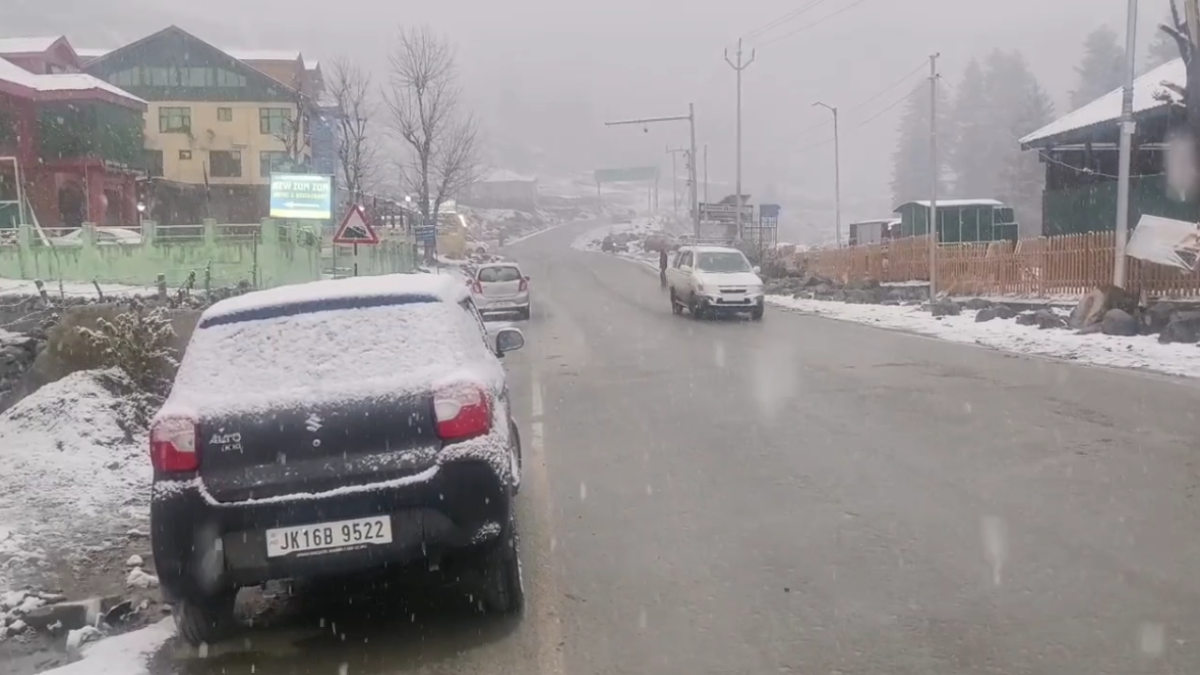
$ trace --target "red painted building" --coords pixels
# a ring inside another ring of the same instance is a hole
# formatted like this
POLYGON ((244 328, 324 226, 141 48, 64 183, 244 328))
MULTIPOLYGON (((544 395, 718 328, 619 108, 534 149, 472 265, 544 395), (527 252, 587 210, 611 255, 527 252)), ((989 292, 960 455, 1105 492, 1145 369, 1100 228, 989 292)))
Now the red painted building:
POLYGON ((16 208, 18 188, 43 228, 78 227, 83 221, 106 225, 137 225, 137 181, 143 159, 145 101, 94 77, 79 72, 79 59, 65 38, 16 38, 0 40, 0 228, 13 227, 18 220, 29 220, 28 212, 16 208))

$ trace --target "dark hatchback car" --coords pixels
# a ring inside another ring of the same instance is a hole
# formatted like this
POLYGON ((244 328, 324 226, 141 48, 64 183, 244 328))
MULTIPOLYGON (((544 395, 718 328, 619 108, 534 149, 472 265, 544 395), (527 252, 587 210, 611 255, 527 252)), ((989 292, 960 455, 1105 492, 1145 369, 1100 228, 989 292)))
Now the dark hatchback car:
POLYGON ((150 428, 153 467, 152 548, 164 598, 172 605, 180 635, 195 645, 230 635, 237 589, 275 579, 337 576, 369 570, 467 569, 478 583, 481 601, 491 612, 520 612, 523 596, 514 503, 520 476, 520 439, 510 411, 505 375, 498 356, 523 345, 523 335, 512 327, 489 334, 472 304, 468 287, 451 275, 390 275, 304 284, 254 293, 223 301, 205 311, 188 346, 171 394, 150 428))

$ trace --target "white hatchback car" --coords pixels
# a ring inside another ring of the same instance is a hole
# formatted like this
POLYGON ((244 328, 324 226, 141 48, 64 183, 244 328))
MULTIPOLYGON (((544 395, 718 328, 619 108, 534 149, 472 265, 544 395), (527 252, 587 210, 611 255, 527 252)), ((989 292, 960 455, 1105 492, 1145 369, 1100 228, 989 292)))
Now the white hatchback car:
POLYGON ((474 276, 470 281, 474 303, 481 314, 504 313, 517 313, 521 319, 530 319, 530 304, 529 277, 524 274, 516 263, 508 261, 485 264, 477 267, 474 276))

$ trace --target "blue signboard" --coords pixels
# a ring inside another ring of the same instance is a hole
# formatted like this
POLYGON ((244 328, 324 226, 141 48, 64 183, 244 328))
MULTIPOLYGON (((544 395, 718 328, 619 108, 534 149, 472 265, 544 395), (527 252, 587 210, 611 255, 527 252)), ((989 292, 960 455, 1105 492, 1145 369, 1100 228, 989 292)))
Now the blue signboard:
POLYGON ((332 177, 327 175, 297 174, 273 174, 271 175, 270 194, 270 214, 271 218, 327 220, 331 219, 332 193, 332 177))
POLYGON ((436 228, 431 225, 427 226, 421 225, 416 225, 413 229, 414 236, 418 242, 424 243, 428 243, 436 241, 436 228))
POLYGON ((759 206, 759 223, 762 228, 777 227, 779 214, 781 207, 776 204, 763 204, 759 206))

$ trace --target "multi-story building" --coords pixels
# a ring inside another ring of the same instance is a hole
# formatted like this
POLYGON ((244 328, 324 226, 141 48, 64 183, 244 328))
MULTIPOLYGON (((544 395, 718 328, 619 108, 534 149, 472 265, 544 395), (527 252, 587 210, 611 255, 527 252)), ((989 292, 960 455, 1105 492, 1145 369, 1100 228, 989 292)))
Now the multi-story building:
MULTIPOLYGON (((191 202, 193 206, 156 218, 172 220, 212 217, 232 222, 248 222, 265 215, 267 200, 266 193, 272 169, 289 170, 308 165, 310 154, 304 119, 304 97, 301 91, 173 25, 140 40, 97 56, 83 65, 87 72, 148 101, 145 130, 145 162, 149 175, 177 184, 178 202, 191 202), (202 194, 186 187, 202 186, 202 194)), ((299 71, 304 72, 303 61, 296 54, 299 71)))
POLYGON ((36 223, 47 229, 77 227, 85 221, 105 225, 129 225, 138 223, 136 179, 142 159, 143 138, 142 117, 147 108, 146 102, 130 93, 87 74, 79 74, 79 59, 67 39, 61 37, 0 39, 0 229, 23 223, 36 223))

